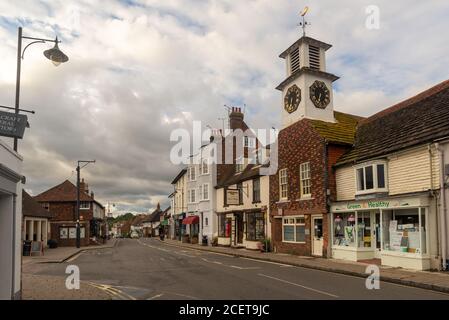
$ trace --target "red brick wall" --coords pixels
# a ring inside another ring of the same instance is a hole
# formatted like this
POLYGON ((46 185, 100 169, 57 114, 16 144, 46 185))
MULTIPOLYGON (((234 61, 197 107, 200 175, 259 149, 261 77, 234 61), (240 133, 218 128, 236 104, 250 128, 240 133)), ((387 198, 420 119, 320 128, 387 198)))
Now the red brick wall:
MULTIPOLYGON (((52 221, 75 221, 76 213, 76 202, 50 202, 50 211, 53 215, 52 221)), ((93 213, 92 202, 90 209, 86 210, 80 210, 80 216, 83 218, 80 220, 91 220, 93 217, 93 213)))
MULTIPOLYGON (((60 230, 59 232, 60 227, 76 227, 76 223, 69 221, 65 222, 51 222, 50 227, 51 225, 51 239, 53 239, 57 241, 59 247, 76 246, 76 239, 60 239, 60 230)), ((81 227, 85 227, 85 237, 81 239, 81 246, 88 246, 89 244, 90 232, 90 225, 88 221, 81 223, 81 227)))
MULTIPOLYGON (((279 174, 270 177, 270 199, 271 215, 278 215, 278 209, 283 209, 283 216, 305 215, 307 233, 305 244, 286 243, 282 242, 282 219, 273 219, 272 234, 273 245, 277 252, 289 253, 308 256, 312 254, 311 249, 311 214, 323 214, 323 255, 327 257, 328 229, 326 179, 327 170, 326 166, 325 143, 324 139, 312 128, 306 118, 282 130, 279 134, 279 155, 278 159, 279 163, 278 170, 288 168, 288 202, 279 202, 279 174), (311 170, 311 184, 312 200, 298 200, 300 197, 300 185, 299 168, 300 164, 306 162, 310 162, 311 170)), ((336 154, 336 151, 332 149, 332 154, 336 154)))

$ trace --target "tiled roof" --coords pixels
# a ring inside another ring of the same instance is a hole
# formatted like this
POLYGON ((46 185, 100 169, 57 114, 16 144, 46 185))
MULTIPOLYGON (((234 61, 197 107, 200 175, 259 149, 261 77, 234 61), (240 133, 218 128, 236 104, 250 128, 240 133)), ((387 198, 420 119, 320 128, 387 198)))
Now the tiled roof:
POLYGON ((445 81, 413 97, 380 112, 362 121, 357 130, 355 144, 354 148, 340 158, 337 165, 352 162, 362 161, 414 146, 427 143, 437 139, 449 136, 449 81, 445 81))
MULTIPOLYGON (((35 200, 39 202, 72 202, 77 200, 77 187, 73 183, 66 179, 64 182, 34 197, 35 200)), ((102 207, 104 207, 100 203, 84 192, 80 192, 80 201, 91 201, 95 202, 102 207)))
POLYGON ((22 192, 22 212, 23 216, 30 217, 51 218, 52 214, 48 211, 43 208, 42 207, 37 201, 24 190, 22 192))
POLYGON ((233 185, 245 181, 255 178, 260 177, 260 167, 269 167, 269 163, 262 165, 248 164, 245 168, 241 173, 235 173, 235 165, 230 165, 227 167, 222 179, 217 184, 216 188, 220 188, 233 185))
POLYGON ((172 184, 176 184, 183 175, 187 173, 187 169, 184 168, 184 170, 183 168, 171 183, 172 184))
POLYGON ((317 120, 310 120, 310 123, 319 134, 328 141, 333 143, 348 144, 353 145, 356 131, 357 125, 363 118, 361 117, 344 113, 335 111, 334 115, 337 122, 333 123, 317 120))

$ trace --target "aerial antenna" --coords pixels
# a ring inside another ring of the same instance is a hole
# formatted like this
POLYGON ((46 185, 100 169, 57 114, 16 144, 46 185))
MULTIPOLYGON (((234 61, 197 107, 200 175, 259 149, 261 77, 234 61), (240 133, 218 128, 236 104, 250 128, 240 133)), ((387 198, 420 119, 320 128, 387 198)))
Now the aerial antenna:
POLYGON ((303 34, 304 38, 306 34, 306 27, 310 25, 310 23, 305 20, 305 16, 308 12, 309 11, 309 7, 307 5, 300 13, 301 18, 302 16, 302 20, 299 24, 299 25, 303 30, 303 34))

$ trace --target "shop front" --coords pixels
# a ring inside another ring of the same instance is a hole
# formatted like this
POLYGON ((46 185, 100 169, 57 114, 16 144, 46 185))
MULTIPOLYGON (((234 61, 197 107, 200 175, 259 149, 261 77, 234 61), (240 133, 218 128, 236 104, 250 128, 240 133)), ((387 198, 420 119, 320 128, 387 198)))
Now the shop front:
POLYGON ((260 243, 265 240, 267 232, 266 214, 264 210, 259 209, 257 210, 250 210, 236 211, 229 213, 218 213, 218 225, 219 229, 218 236, 218 245, 224 246, 241 247, 255 250, 259 249, 260 243))
POLYGON ((432 268, 431 256, 430 252, 435 248, 436 238, 430 237, 429 228, 434 226, 435 215, 428 196, 423 195, 411 198, 386 198, 382 200, 370 200, 333 203, 331 207, 332 217, 331 224, 332 258, 356 261, 378 259, 380 264, 388 266, 420 270, 427 270, 432 268))
POLYGON ((182 224, 184 217, 185 219, 185 213, 183 213, 179 214, 173 215, 173 221, 174 227, 173 238, 171 239, 181 241, 182 239, 183 234, 187 233, 186 232, 186 226, 182 224))
POLYGON ((191 215, 183 219, 182 224, 182 225, 186 226, 186 231, 182 238, 182 242, 190 243, 194 244, 198 244, 199 238, 198 240, 199 234, 199 220, 200 222, 199 216, 195 215, 191 215))

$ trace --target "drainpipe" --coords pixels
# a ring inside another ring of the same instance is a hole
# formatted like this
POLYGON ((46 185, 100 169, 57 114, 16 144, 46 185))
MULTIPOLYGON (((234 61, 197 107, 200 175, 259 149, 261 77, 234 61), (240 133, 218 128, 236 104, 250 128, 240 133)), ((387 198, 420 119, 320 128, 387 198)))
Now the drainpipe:
POLYGON ((11 294, 11 299, 15 301, 15 278, 16 274, 15 269, 16 265, 15 261, 16 257, 16 248, 17 244, 16 239, 16 228, 17 216, 16 218, 17 211, 16 207, 17 199, 16 200, 17 196, 15 193, 13 196, 13 226, 12 235, 13 239, 12 252, 12 273, 11 294))
POLYGON ((440 217, 441 224, 440 222, 441 232, 441 246, 442 268, 444 270, 446 270, 447 250, 447 237, 446 230, 447 232, 446 225, 447 227, 446 220, 446 213, 447 209, 446 204, 445 185, 444 172, 444 149, 441 149, 439 143, 436 143, 436 149, 438 150, 440 157, 440 169, 441 173, 440 178, 440 197, 441 201, 440 210, 441 219, 440 217))
POLYGON ((326 203, 326 210, 328 219, 327 220, 327 230, 328 228, 327 237, 327 258, 333 257, 332 256, 331 247, 332 232, 333 234, 332 225, 332 215, 330 211, 330 193, 329 184, 328 161, 328 143, 329 142, 325 141, 324 146, 324 169, 325 167, 324 174, 324 188, 326 203))

